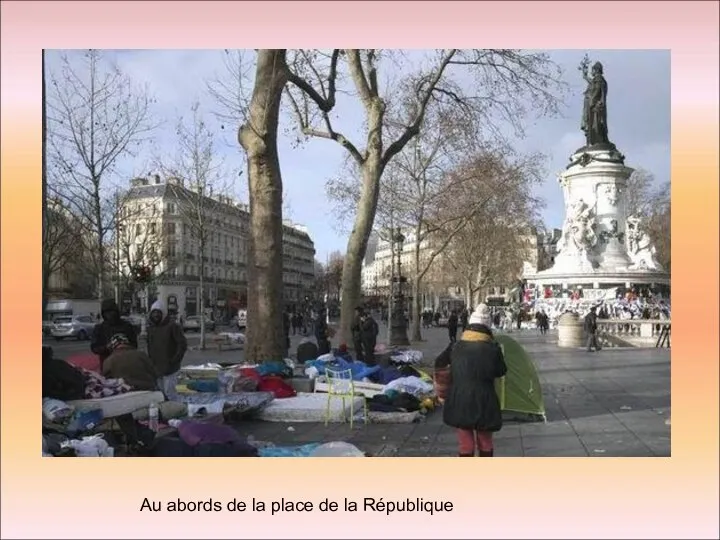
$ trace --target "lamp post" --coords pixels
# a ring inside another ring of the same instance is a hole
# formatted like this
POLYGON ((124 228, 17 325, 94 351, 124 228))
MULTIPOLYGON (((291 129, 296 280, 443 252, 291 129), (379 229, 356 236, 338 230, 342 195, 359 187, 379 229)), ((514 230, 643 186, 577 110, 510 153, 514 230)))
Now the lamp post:
POLYGON ((397 268, 392 279, 393 285, 396 284, 394 294, 393 311, 391 319, 390 346, 409 346, 410 344, 407 334, 407 322, 405 316, 405 306, 403 290, 403 284, 406 280, 402 273, 402 261, 403 245, 405 238, 398 227, 392 239, 396 247, 395 251, 397 255, 397 268))

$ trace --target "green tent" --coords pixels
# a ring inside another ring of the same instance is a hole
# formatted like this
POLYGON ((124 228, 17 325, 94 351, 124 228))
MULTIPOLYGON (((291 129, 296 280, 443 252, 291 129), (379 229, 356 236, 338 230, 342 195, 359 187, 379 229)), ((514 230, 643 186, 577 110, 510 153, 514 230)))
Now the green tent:
POLYGON ((496 387, 505 419, 532 420, 545 421, 545 410, 541 384, 534 363, 526 351, 516 340, 505 334, 496 333, 494 337, 498 343, 502 346, 508 370, 506 376, 496 381, 496 387))

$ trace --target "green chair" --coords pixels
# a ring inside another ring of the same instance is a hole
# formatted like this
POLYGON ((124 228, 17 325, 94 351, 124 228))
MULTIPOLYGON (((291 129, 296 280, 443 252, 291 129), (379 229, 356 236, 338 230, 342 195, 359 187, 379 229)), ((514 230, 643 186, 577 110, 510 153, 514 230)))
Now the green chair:
POLYGON ((327 426, 330 418, 330 408, 332 399, 342 399, 343 409, 343 422, 347 418, 346 411, 346 399, 350 400, 350 428, 353 429, 354 417, 354 398, 359 397, 363 397, 363 411, 365 424, 368 424, 368 412, 366 399, 363 393, 355 390, 352 370, 348 369, 342 370, 334 370, 328 367, 326 370, 326 377, 328 389, 328 393, 325 420, 325 426, 327 426))

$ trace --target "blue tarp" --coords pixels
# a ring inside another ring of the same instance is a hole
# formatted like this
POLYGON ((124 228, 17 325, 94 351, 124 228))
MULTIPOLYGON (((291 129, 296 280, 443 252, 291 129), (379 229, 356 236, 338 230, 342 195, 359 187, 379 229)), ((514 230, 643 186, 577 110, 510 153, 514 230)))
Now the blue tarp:
POLYGON ((319 447, 322 443, 311 443, 303 445, 288 447, 272 447, 262 448, 258 450, 258 455, 261 457, 309 457, 312 452, 319 447))

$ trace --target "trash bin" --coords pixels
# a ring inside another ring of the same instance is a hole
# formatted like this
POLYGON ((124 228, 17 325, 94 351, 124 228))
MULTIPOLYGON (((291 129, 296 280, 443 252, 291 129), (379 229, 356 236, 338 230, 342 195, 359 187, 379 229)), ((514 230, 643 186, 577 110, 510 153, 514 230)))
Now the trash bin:
POLYGON ((565 348, 580 348, 585 345, 584 338, 584 323, 576 313, 565 313, 558 319, 558 346, 565 348))

